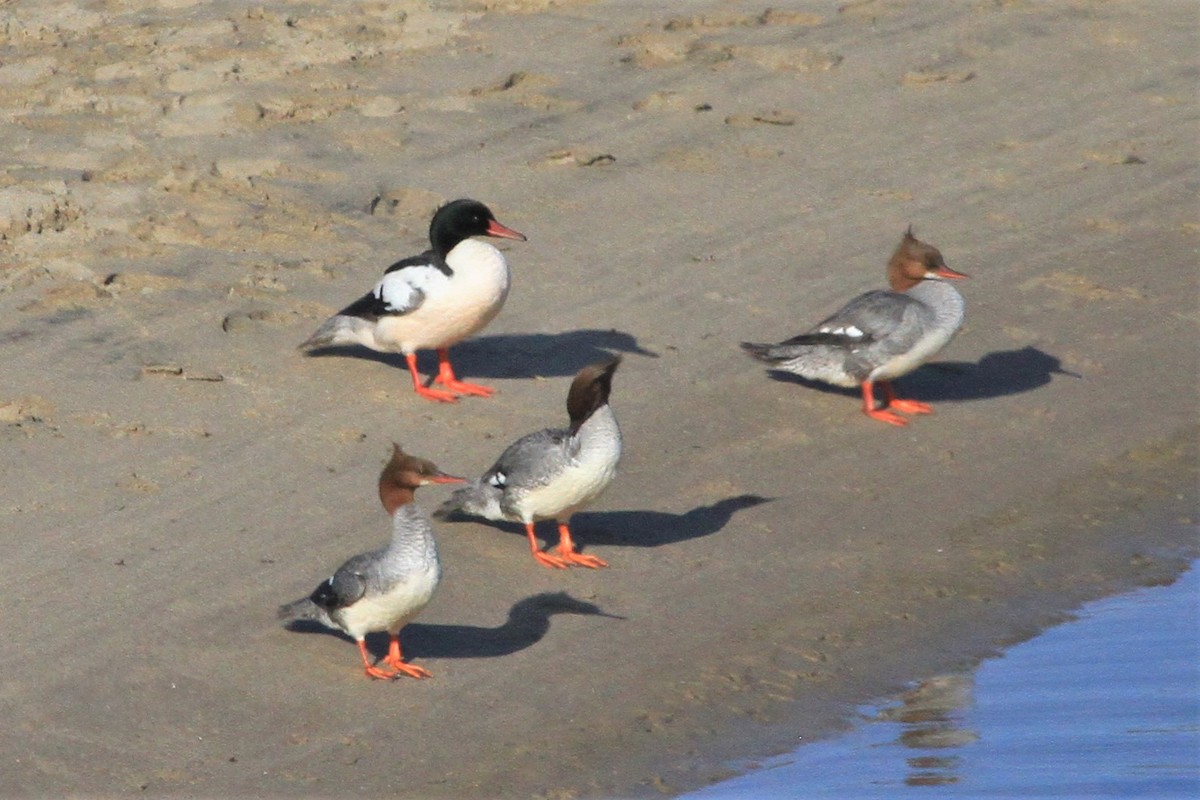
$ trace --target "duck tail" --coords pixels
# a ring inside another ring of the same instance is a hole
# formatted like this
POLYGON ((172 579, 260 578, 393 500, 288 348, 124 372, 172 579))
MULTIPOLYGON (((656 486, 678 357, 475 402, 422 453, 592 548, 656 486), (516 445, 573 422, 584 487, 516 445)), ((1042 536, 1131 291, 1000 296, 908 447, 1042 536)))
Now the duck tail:
POLYGON ((502 494, 500 490, 488 483, 478 481, 456 490, 433 514, 435 518, 446 520, 462 515, 475 516, 493 520, 500 520, 504 518, 500 503, 502 494))
POLYGON ((743 342, 739 344, 747 354, 756 359, 768 363, 777 363, 788 358, 778 354, 778 345, 773 344, 759 343, 743 342))
POLYGON ((327 626, 333 626, 326 610, 312 602, 311 598, 307 596, 279 607, 277 613, 278 619, 285 623, 301 621, 315 621, 327 626))
POLYGON ((368 338, 371 325, 369 321, 359 317, 339 314, 329 318, 307 339, 299 345, 297 349, 304 349, 345 344, 362 344, 368 338))

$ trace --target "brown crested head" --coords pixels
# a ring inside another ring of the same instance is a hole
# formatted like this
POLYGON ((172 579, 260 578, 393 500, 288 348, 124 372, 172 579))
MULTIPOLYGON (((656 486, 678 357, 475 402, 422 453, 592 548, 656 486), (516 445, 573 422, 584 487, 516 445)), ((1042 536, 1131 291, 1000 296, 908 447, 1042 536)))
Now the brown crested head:
POLYGON ((621 357, 617 356, 605 361, 596 363, 583 368, 574 379, 568 393, 567 408, 571 423, 570 427, 573 434, 580 428, 595 411, 608 403, 611 389, 613 375, 621 361, 621 357))
POLYGON ((911 289, 925 279, 932 278, 965 279, 969 276, 951 269, 947 266, 941 253, 937 248, 914 237, 910 224, 896 250, 889 261, 887 273, 889 282, 893 290, 902 292, 911 289))
POLYGON ((400 445, 393 443, 393 455, 380 474, 379 483, 379 493, 382 504, 390 515, 401 506, 413 501, 416 488, 431 483, 456 483, 465 482, 464 478, 449 475, 443 472, 430 461, 405 453, 400 445))

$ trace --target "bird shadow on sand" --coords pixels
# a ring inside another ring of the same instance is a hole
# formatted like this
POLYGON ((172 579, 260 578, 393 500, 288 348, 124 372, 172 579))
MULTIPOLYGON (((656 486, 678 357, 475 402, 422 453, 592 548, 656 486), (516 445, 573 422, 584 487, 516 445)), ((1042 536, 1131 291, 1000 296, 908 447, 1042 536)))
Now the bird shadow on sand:
MULTIPOLYGON (((615 330, 581 329, 556 333, 502 334, 481 336, 458 344, 451 349, 450 356, 456 372, 464 380, 504 378, 518 379, 539 376, 573 376, 583 367, 612 357, 614 351, 656 358, 658 354, 641 347, 634 335, 615 330)), ((306 353, 311 357, 341 356, 377 361, 407 372, 405 358, 399 353, 383 353, 353 345, 337 345, 314 348, 306 353)), ((421 351, 418 355, 420 367, 427 376, 436 373, 436 358, 431 352, 421 351)))
MULTIPOLYGON (((598 616, 621 620, 625 618, 607 613, 594 604, 576 599, 565 592, 546 592, 524 598, 512 606, 504 623, 495 627, 449 624, 410 623, 401 630, 401 640, 405 658, 489 658, 509 655, 536 644, 549 632, 552 616, 563 614, 598 616)), ((287 628, 293 632, 331 635, 353 644, 353 639, 342 632, 330 629, 313 621, 302 620, 290 623, 287 628)), ((367 635, 368 649, 377 657, 384 657, 388 647, 388 637, 383 633, 367 635)))
MULTIPOLYGON (((772 499, 750 494, 744 494, 723 499, 708 505, 696 507, 684 513, 649 511, 622 511, 580 512, 571 517, 570 526, 578 550, 585 551, 588 546, 601 545, 652 548, 703 537, 716 533, 725 527, 736 512, 768 502, 772 499)), ((458 520, 472 520, 525 538, 524 526, 515 523, 487 520, 455 514, 449 519, 458 520)), ((538 524, 537 532, 551 545, 559 540, 553 522, 545 521, 538 524)))
MULTIPOLYGON (((897 394, 902 397, 931 402, 953 402, 979 400, 1028 392, 1049 384, 1055 374, 1078 378, 1083 376, 1062 368, 1060 359, 1032 346, 1016 350, 1000 351, 985 355, 977 362, 937 362, 926 365, 894 382, 897 394)), ((827 393, 861 398, 860 390, 832 386, 777 370, 770 370, 769 375, 776 380, 799 385, 827 393)))
POLYGON ((415 623, 406 626, 403 632, 405 656, 429 658, 485 658, 506 656, 536 644, 549 632, 552 617, 561 614, 597 616, 620 620, 625 618, 605 612, 595 604, 573 598, 565 592, 547 592, 524 598, 513 605, 504 623, 497 627, 415 623))

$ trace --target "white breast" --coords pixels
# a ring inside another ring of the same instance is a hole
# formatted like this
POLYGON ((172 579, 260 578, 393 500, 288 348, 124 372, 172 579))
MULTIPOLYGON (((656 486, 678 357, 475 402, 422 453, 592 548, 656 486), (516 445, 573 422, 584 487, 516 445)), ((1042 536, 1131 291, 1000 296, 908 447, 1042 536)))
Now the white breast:
POLYGON ((421 287, 426 296, 420 306, 409 314, 381 319, 376 327, 375 339, 406 354, 417 350, 451 346, 482 329, 498 314, 509 292, 510 272, 503 255, 492 245, 468 238, 460 243, 447 255, 447 263, 454 273, 446 280, 432 280, 421 287))
POLYGON ((520 507, 523 515, 534 519, 556 518, 564 522, 574 512, 596 499, 613 480, 621 453, 621 435, 611 408, 606 405, 596 411, 578 432, 579 451, 574 461, 544 486, 528 491, 521 500, 520 507))
POLYGON ((550 518, 566 519, 575 511, 591 502, 603 492, 615 475, 615 461, 610 465, 606 464, 582 465, 570 467, 545 486, 528 492, 521 502, 522 510, 527 510, 534 519, 550 518))
POLYGON ((875 369, 869 377, 873 380, 889 380, 911 372, 945 347, 961 327, 964 320, 965 302, 956 289, 945 280, 927 279, 909 291, 909 296, 921 302, 932 312, 932 318, 925 326, 924 335, 909 350, 875 369))
POLYGON ((869 376, 871 380, 888 380, 900 377, 910 372, 920 366, 946 346, 955 333, 951 330, 934 330, 919 340, 913 348, 873 370, 869 376))
POLYGON ((439 582, 439 571, 435 565, 412 573, 386 593, 365 596, 354 604, 338 612, 339 621, 346 632, 357 639, 370 632, 381 631, 395 633, 420 612, 430 601, 439 582))

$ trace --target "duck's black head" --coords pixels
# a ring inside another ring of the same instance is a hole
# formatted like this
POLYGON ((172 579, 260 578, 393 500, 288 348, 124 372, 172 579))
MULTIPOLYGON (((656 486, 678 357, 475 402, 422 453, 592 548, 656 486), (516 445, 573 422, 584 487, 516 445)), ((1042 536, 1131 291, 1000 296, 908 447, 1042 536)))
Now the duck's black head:
POLYGON ((481 202, 470 199, 459 199, 442 206, 433 216, 430 226, 430 240, 434 250, 443 257, 459 243, 472 236, 488 236, 525 241, 526 237, 522 234, 503 225, 497 221, 489 208, 481 202))

